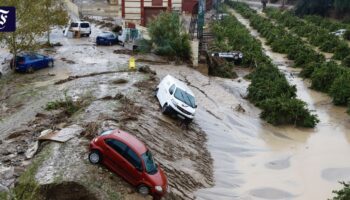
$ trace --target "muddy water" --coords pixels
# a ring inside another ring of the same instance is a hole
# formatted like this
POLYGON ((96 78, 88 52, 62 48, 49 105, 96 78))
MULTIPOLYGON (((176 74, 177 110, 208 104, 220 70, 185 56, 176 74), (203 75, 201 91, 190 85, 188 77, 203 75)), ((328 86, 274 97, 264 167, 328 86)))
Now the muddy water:
MULTIPOLYGON (((214 170, 215 186, 207 189, 202 189, 196 192, 197 199, 299 199, 303 200, 332 198, 332 190, 341 188, 337 181, 350 181, 350 175, 350 141, 349 116, 345 113, 347 109, 333 106, 329 97, 324 94, 309 89, 309 83, 298 77, 299 69, 287 67, 290 63, 284 55, 272 53, 269 47, 264 44, 265 53, 272 58, 275 63, 286 76, 290 83, 296 85, 298 90, 298 97, 307 103, 309 108, 313 110, 319 117, 321 121, 315 129, 302 129, 288 126, 280 127, 274 127, 260 120, 258 116, 260 111, 242 98, 246 92, 249 83, 243 79, 233 80, 207 77, 186 67, 161 66, 156 68, 160 78, 169 73, 184 81, 190 82, 197 99, 199 107, 194 121, 208 134, 208 147, 214 160, 214 170), (235 108, 240 104, 246 112, 238 112, 235 108)), ((237 14, 238 18, 246 26, 250 23, 237 14)), ((252 34, 259 38, 258 32, 252 30, 252 34)))

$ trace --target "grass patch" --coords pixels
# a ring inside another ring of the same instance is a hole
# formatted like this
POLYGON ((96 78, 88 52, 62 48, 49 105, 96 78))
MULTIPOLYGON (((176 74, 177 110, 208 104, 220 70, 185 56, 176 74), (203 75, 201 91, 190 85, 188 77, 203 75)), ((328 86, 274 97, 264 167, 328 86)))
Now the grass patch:
POLYGON ((72 116, 72 115, 88 105, 91 101, 92 99, 91 95, 84 95, 80 98, 78 100, 74 101, 73 98, 67 95, 67 92, 64 93, 64 98, 62 99, 48 102, 45 108, 47 110, 57 110, 62 109, 68 116, 72 116))
POLYGON ((35 176, 39 168, 45 160, 50 154, 51 152, 51 148, 45 148, 33 161, 32 163, 26 171, 19 177, 18 182, 18 183, 15 188, 14 188, 10 191, 11 195, 13 198, 11 199, 18 199, 29 200, 40 199, 39 188, 39 186, 35 179, 35 176))

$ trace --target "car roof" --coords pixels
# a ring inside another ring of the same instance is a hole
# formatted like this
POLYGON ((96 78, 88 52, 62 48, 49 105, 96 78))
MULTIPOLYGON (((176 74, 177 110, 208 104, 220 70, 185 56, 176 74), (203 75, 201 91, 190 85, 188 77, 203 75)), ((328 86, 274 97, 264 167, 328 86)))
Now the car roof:
POLYGON ((146 152, 147 150, 147 148, 144 143, 139 140, 134 136, 124 131, 117 129, 112 132, 112 133, 107 135, 106 138, 111 138, 119 140, 131 147, 136 153, 140 155, 146 152))
POLYGON ((101 33, 100 32, 99 36, 104 36, 114 34, 114 33, 109 31, 105 31, 101 33))
POLYGON ((44 56, 42 54, 31 52, 22 52, 17 55, 18 56, 26 56, 37 55, 41 55, 44 56))
POLYGON ((166 76, 162 79, 170 81, 171 84, 169 85, 175 84, 177 88, 179 88, 183 90, 189 94, 193 96, 195 95, 193 93, 185 83, 177 79, 170 75, 168 75, 166 76))

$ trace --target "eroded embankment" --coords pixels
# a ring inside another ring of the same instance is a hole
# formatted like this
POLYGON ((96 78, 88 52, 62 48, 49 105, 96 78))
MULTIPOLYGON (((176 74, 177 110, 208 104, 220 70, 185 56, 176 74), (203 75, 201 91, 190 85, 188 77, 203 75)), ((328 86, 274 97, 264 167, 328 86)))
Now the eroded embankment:
POLYGON ((209 153, 206 148, 206 136, 196 124, 184 127, 177 121, 161 114, 158 102, 153 96, 153 90, 159 81, 147 68, 138 72, 110 73, 92 74, 92 76, 81 76, 60 81, 60 90, 77 100, 84 98, 89 100, 80 110, 72 115, 67 115, 67 110, 61 109, 50 111, 44 111, 36 115, 35 119, 29 122, 24 130, 12 132, 2 143, 0 153, 2 154, 1 161, 2 172, 7 173, 17 171, 11 175, 1 173, 1 177, 7 177, 0 183, 11 188, 14 180, 21 180, 10 193, 18 198, 33 194, 35 198, 51 198, 53 194, 62 193, 55 199, 65 199, 69 197, 77 199, 135 199, 140 198, 134 188, 117 176, 101 166, 90 165, 87 158, 89 141, 100 132, 112 128, 120 128, 133 134, 147 145, 160 165, 164 169, 169 181, 170 193, 165 199, 194 199, 193 192, 201 187, 209 187, 213 184, 212 177, 212 161, 209 153), (65 130, 73 125, 79 127, 73 134, 73 138, 64 143, 48 142, 40 142, 39 147, 39 153, 34 160, 44 157, 34 169, 29 164, 31 160, 26 155, 32 151, 41 132, 50 129, 54 131, 65 130), (23 174, 30 179, 22 178, 23 174), (28 170, 23 173, 24 169, 28 170))

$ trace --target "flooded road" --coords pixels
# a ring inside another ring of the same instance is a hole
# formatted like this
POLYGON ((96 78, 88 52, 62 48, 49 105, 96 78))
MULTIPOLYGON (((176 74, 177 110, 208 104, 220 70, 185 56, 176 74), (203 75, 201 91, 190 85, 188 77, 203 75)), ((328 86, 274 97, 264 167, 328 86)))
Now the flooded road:
POLYGON ((259 110, 242 98, 246 93, 249 82, 241 78, 233 80, 207 77, 186 67, 180 66, 176 67, 172 66, 155 67, 161 78, 169 73, 186 82, 190 83, 195 94, 199 105, 195 121, 208 135, 208 147, 214 160, 214 169, 215 187, 198 190, 196 194, 197 198, 206 200, 215 199, 225 200, 240 199, 298 199, 302 200, 319 199, 327 199, 332 197, 332 190, 341 188, 337 181, 350 181, 350 161, 349 157, 350 151, 350 119, 346 112, 346 108, 333 106, 330 98, 325 94, 309 89, 309 82, 298 77, 299 69, 287 67, 291 63, 285 55, 273 53, 256 31, 252 30, 249 26, 249 21, 242 18, 239 14, 234 13, 243 24, 249 27, 253 35, 257 37, 262 41, 265 52, 286 76, 290 83, 297 86, 297 96, 308 104, 309 108, 319 116, 320 122, 315 129, 305 129, 288 126, 274 127, 259 119, 259 110), (243 107, 244 111, 238 111, 237 106, 243 107))

